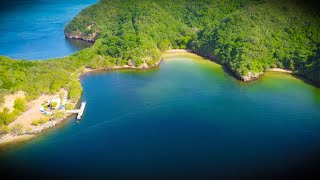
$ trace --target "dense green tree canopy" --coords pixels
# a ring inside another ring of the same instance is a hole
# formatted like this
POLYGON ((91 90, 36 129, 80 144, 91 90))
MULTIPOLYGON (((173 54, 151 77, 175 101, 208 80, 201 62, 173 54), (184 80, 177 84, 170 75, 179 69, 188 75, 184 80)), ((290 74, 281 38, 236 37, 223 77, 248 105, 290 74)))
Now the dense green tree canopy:
POLYGON ((101 39, 102 43, 97 48, 100 55, 115 62, 121 64, 131 61, 136 65, 146 60, 156 60, 159 56, 158 51, 174 48, 191 49, 209 55, 213 55, 222 63, 226 65, 241 77, 251 72, 256 73, 261 72, 271 67, 276 67, 290 69, 315 81, 320 82, 319 55, 320 33, 320 15, 309 3, 291 0, 238 0, 234 1, 226 0, 163 0, 159 1, 151 0, 103 0, 96 4, 86 9, 67 25, 66 32, 84 37, 89 36, 95 39, 101 39))

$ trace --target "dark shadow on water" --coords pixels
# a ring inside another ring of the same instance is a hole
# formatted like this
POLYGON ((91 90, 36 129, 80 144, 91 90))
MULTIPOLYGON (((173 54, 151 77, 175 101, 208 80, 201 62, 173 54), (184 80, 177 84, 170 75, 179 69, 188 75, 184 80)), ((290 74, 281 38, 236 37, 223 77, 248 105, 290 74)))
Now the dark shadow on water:
MULTIPOLYGON (((251 81, 247 82, 242 81, 237 74, 233 71, 226 65, 221 63, 216 57, 209 55, 207 55, 203 53, 191 50, 191 52, 200 56, 207 58, 207 59, 220 65, 221 65, 225 73, 231 76, 233 79, 238 80, 244 83, 245 84, 251 84, 260 79, 262 75, 257 79, 255 79, 251 81)), ((309 85, 314 86, 318 88, 320 88, 320 83, 318 83, 298 74, 292 74, 294 77, 300 80, 309 85)))
POLYGON ((229 67, 224 64, 221 63, 218 59, 219 58, 213 57, 215 56, 205 54, 197 51, 191 50, 190 51, 190 52, 202 57, 203 57, 209 60, 222 66, 223 69, 225 73, 229 75, 235 79, 239 80, 239 78, 229 67))
POLYGON ((72 47, 76 50, 81 50, 85 48, 91 47, 94 44, 90 42, 77 39, 75 39, 65 38, 66 43, 72 47))
POLYGON ((207 55, 203 53, 191 50, 191 53, 193 53, 202 57, 206 58, 208 60, 218 64, 221 65, 222 68, 224 72, 227 75, 233 80, 240 84, 240 85, 245 86, 252 85, 258 82, 259 78, 251 81, 246 82, 240 79, 240 77, 226 65, 222 63, 215 57, 211 55, 207 55))
POLYGON ((320 88, 320 83, 318 83, 314 81, 310 80, 303 76, 297 74, 293 74, 294 77, 300 80, 309 85, 314 86, 318 88, 320 88))
POLYGON ((56 172, 48 174, 42 171, 32 170, 32 167, 24 167, 16 166, 8 161, 8 165, 0 170, 2 177, 11 177, 10 179, 14 178, 33 179, 43 178, 50 179, 107 179, 111 180, 116 179, 128 179, 133 180, 137 179, 142 180, 146 179, 147 180, 151 179, 156 180, 161 179, 176 180, 194 180, 212 180, 214 179, 221 180, 281 180, 288 179, 292 180, 297 179, 301 180, 306 179, 311 180, 315 179, 319 179, 319 171, 316 170, 316 165, 320 165, 315 163, 312 169, 303 168, 299 169, 292 169, 285 172, 273 173, 263 172, 258 174, 242 175, 236 175, 231 173, 226 175, 202 174, 187 172, 186 174, 192 174, 188 175, 179 174, 181 175, 166 174, 144 175, 142 174, 134 176, 130 175, 124 173, 118 176, 105 174, 102 171, 101 174, 88 174, 84 175, 80 171, 79 174, 73 173, 62 173, 56 172))

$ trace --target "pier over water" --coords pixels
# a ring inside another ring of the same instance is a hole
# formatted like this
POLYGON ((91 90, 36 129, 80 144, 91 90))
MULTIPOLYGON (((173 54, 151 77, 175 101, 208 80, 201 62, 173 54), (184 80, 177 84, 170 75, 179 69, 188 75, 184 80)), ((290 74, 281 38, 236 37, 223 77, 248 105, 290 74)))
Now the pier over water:
POLYGON ((86 103, 87 102, 82 102, 80 106, 80 109, 71 110, 67 110, 66 113, 73 114, 77 114, 77 119, 80 120, 82 116, 85 109, 86 103))

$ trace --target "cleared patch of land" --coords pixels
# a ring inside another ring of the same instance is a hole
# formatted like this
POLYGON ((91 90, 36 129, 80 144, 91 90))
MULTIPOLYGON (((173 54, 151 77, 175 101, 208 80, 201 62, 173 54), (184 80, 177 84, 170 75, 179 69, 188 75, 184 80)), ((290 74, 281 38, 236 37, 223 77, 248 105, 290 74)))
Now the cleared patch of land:
POLYGON ((0 112, 4 111, 3 110, 3 108, 8 108, 10 113, 11 112, 14 110, 14 102, 17 98, 21 98, 24 99, 25 97, 25 95, 23 91, 20 91, 14 94, 11 94, 4 97, 4 102, 0 107, 0 112))
POLYGON ((42 103, 60 95, 56 94, 54 95, 43 95, 41 96, 37 99, 30 102, 27 106, 29 107, 27 111, 20 115, 16 120, 9 124, 9 126, 10 128, 14 126, 16 124, 21 124, 25 130, 29 128, 31 128, 31 123, 35 120, 42 119, 40 118, 45 116, 40 112, 41 105, 42 103))

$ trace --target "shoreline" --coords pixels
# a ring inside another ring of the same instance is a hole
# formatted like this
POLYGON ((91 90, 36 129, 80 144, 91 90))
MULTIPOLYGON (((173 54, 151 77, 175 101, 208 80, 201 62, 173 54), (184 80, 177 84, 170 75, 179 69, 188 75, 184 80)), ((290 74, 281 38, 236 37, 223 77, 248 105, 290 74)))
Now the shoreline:
POLYGON ((207 59, 220 65, 226 70, 229 71, 226 73, 230 73, 233 75, 239 79, 237 80, 243 80, 241 81, 247 82, 255 80, 261 75, 262 75, 266 72, 280 72, 285 73, 294 74, 294 72, 290 70, 279 68, 270 68, 262 72, 254 73, 253 72, 249 72, 249 74, 245 76, 238 75, 238 74, 225 65, 221 64, 217 59, 217 58, 211 55, 207 55, 193 50, 187 49, 171 49, 163 52, 164 53, 191 53, 202 57, 207 59), (250 74, 251 73, 251 76, 250 74))
POLYGON ((266 72, 279 72, 293 74, 293 71, 279 68, 271 68, 265 71, 266 72))
MULTIPOLYGON (((19 141, 19 142, 27 140, 37 136, 38 135, 44 131, 56 126, 68 119, 71 118, 72 114, 68 114, 66 117, 61 119, 57 120, 50 121, 38 127, 34 127, 31 132, 26 133, 26 132, 21 135, 14 135, 10 133, 6 134, 1 137, 0 138, 0 147, 8 145, 16 142, 19 141)), ((122 66, 116 66, 108 68, 93 69, 86 66, 84 71, 78 74, 78 78, 80 81, 81 76, 87 74, 87 73, 104 71, 121 70, 131 69, 136 70, 145 70, 154 68, 160 66, 160 64, 165 60, 161 57, 159 58, 161 59, 154 64, 155 65, 149 66, 145 63, 144 63, 138 67, 126 65, 122 66)), ((162 54, 167 53, 171 54, 180 53, 191 53, 200 56, 220 65, 224 68, 226 68, 226 67, 217 61, 215 57, 202 54, 203 53, 196 52, 192 50, 184 49, 173 49, 162 52, 162 54)), ((258 77, 266 72, 279 72, 293 74, 293 72, 289 70, 278 68, 270 68, 264 72, 260 72, 258 76, 256 76, 253 78, 250 77, 248 81, 251 81, 257 79, 258 77)), ((246 81, 245 79, 241 78, 239 80, 246 81)), ((75 104, 79 105, 80 101, 80 100, 75 104)), ((234 75, 238 76, 231 71, 234 75)))
POLYGON ((15 135, 9 134, 5 134, 5 135, 1 137, 0 146, 0 148, 2 148, 9 145, 14 144, 12 143, 22 142, 36 137, 36 135, 27 134, 19 135, 13 136, 15 135))
MULTIPOLYGON (((0 147, 2 147, 19 142, 25 141, 38 136, 39 135, 44 131, 49 130, 53 127, 54 127, 60 124, 73 116, 73 114, 66 114, 68 115, 64 118, 56 120, 49 121, 46 123, 32 128, 31 132, 24 132, 23 134, 19 135, 15 135, 11 133, 4 134, 4 135, 0 137, 0 147)), ((79 73, 78 76, 78 80, 83 75, 87 74, 87 73, 103 71, 122 70, 128 69, 141 70, 145 70, 157 67, 163 62, 163 58, 159 58, 161 59, 154 64, 155 65, 149 66, 145 63, 138 67, 125 65, 123 66, 116 66, 109 68, 94 69, 86 67, 83 73, 79 73)), ((27 111, 23 113, 17 118, 17 119, 21 116, 22 116, 29 112, 27 111)), ((78 102, 76 102, 77 106, 81 103, 81 98, 78 102)), ((40 97, 45 95, 40 95, 36 100, 40 99, 40 97)), ((14 120, 13 123, 15 122, 14 120)))
POLYGON ((59 95, 58 94, 55 94, 51 95, 41 95, 36 99, 32 101, 28 102, 28 106, 32 106, 20 115, 12 122, 7 127, 11 128, 16 124, 21 124, 22 126, 21 133, 16 134, 11 132, 4 134, 0 137, 0 147, 1 147, 14 143, 18 141, 22 141, 27 140, 34 137, 44 131, 59 124, 72 116, 72 114, 68 115, 64 118, 59 119, 55 120, 51 120, 45 123, 38 126, 33 126, 31 125, 32 121, 39 119, 43 116, 39 110, 42 102, 55 97, 59 95))
MULTIPOLYGON (((101 72, 105 71, 122 70, 146 70, 154 68, 159 67, 162 62, 164 61, 162 57, 159 58, 161 59, 154 64, 155 65, 149 66, 147 64, 143 64, 138 67, 126 65, 122 66, 115 66, 107 68, 103 68, 95 69, 89 67, 85 67, 85 68, 84 72, 80 73, 79 72, 78 79, 79 79, 84 75, 88 73, 101 72)), ((78 101, 77 104, 79 103, 78 101)))
POLYGON ((95 39, 93 38, 86 38, 81 35, 73 35, 72 33, 64 32, 66 38, 79 40, 88 42, 93 44, 94 42, 95 44, 95 39))
POLYGON ((31 132, 26 132, 22 134, 16 135, 9 133, 6 134, 0 137, 0 148, 19 142, 22 142, 37 137, 43 133, 47 132, 46 131, 51 129, 70 119, 73 115, 74 114, 69 114, 64 118, 63 118, 56 120, 49 121, 46 123, 39 126, 34 127, 31 132))
POLYGON ((164 53, 179 53, 180 52, 181 53, 182 52, 195 53, 191 50, 185 49, 172 49, 164 51, 164 53))

